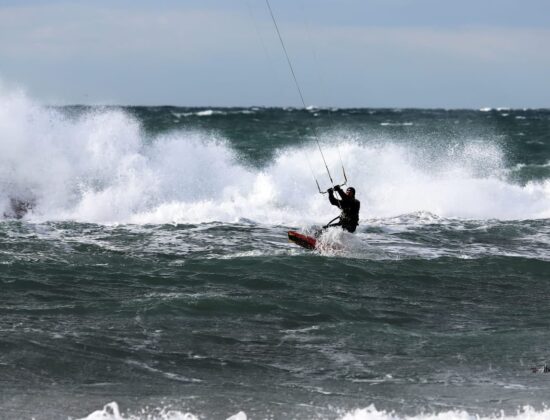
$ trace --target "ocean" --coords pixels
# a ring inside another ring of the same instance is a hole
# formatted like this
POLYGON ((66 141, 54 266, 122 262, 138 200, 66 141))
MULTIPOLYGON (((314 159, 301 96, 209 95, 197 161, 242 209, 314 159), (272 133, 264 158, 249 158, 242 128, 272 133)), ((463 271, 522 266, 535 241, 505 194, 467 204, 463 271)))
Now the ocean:
POLYGON ((550 110, 530 109, 447 110, 437 109, 236 108, 44 106, 17 92, 0 96, 0 368, 0 419, 308 419, 387 420, 545 419, 550 418, 550 373, 532 373, 550 360, 550 110), (361 204, 360 224, 355 235, 334 228, 321 235, 322 249, 309 251, 287 242, 288 229, 309 233, 339 214, 314 183, 326 190, 331 185, 316 145, 318 139, 335 182, 343 182, 341 162, 361 204))

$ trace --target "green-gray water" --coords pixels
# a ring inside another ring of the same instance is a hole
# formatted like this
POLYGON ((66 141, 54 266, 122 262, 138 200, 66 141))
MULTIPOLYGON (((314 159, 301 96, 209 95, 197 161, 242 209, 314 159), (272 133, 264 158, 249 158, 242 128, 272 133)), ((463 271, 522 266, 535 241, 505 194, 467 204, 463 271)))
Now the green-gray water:
MULTIPOLYGON (((225 418, 242 411, 250 418, 385 418, 382 410, 394 410, 396 418, 446 411, 453 420, 463 414, 488 416, 501 410, 513 417, 522 406, 531 406, 542 419, 547 415, 549 374, 532 374, 530 367, 543 365, 550 355, 550 110, 497 110, 263 109, 202 109, 163 107, 93 108, 88 107, 40 108, 19 97, 0 110, 0 199, 5 217, 0 223, 0 418, 49 419, 91 417, 107 403, 116 402, 123 418, 183 418, 183 412, 203 418, 225 418), (310 252, 287 242, 287 229, 312 230, 339 213, 316 189, 312 171, 325 189, 329 184, 313 138, 319 137, 334 178, 341 180, 340 157, 362 204, 360 227, 355 235, 333 230, 323 237, 328 249, 310 252), (13 218, 13 199, 29 204, 30 209, 20 221, 13 218)), ((100 415, 118 419, 115 404, 100 415)))

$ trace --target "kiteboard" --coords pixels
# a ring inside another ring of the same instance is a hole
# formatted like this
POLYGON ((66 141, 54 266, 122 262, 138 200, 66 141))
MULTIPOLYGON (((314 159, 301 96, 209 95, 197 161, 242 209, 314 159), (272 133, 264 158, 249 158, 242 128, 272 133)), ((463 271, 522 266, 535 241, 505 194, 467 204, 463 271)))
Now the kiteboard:
POLYGON ((317 241, 317 239, 313 237, 305 235, 295 231, 288 231, 288 237, 290 241, 294 243, 307 249, 315 249, 317 241))

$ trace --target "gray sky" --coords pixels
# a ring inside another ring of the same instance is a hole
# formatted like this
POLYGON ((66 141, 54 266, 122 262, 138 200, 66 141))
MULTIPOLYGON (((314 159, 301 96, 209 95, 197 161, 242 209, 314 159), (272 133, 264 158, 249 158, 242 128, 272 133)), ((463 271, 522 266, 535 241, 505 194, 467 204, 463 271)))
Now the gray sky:
MULTIPOLYGON (((300 106, 299 100, 264 0, 110 0, 33 0, 0 0, 0 83, 8 87, 22 87, 33 97, 45 103, 64 103, 223 106, 300 106)), ((550 0, 270 0, 308 104, 323 106, 354 107, 550 107, 550 0)))

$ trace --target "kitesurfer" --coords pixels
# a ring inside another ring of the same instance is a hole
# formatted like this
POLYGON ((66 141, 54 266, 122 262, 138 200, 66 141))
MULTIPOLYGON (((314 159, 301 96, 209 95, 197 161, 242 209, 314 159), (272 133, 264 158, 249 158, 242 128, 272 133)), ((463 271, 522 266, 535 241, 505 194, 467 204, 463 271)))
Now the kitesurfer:
POLYGON ((331 204, 340 208, 341 212, 340 216, 329 223, 325 228, 336 226, 340 226, 347 231, 352 233, 356 230, 359 220, 360 201, 355 198, 355 189, 352 187, 348 187, 345 192, 338 185, 333 188, 328 189, 328 196, 331 204), (341 198, 339 201, 334 195, 334 191, 338 192, 341 198), (336 223, 331 223, 338 219, 340 220, 336 223))

